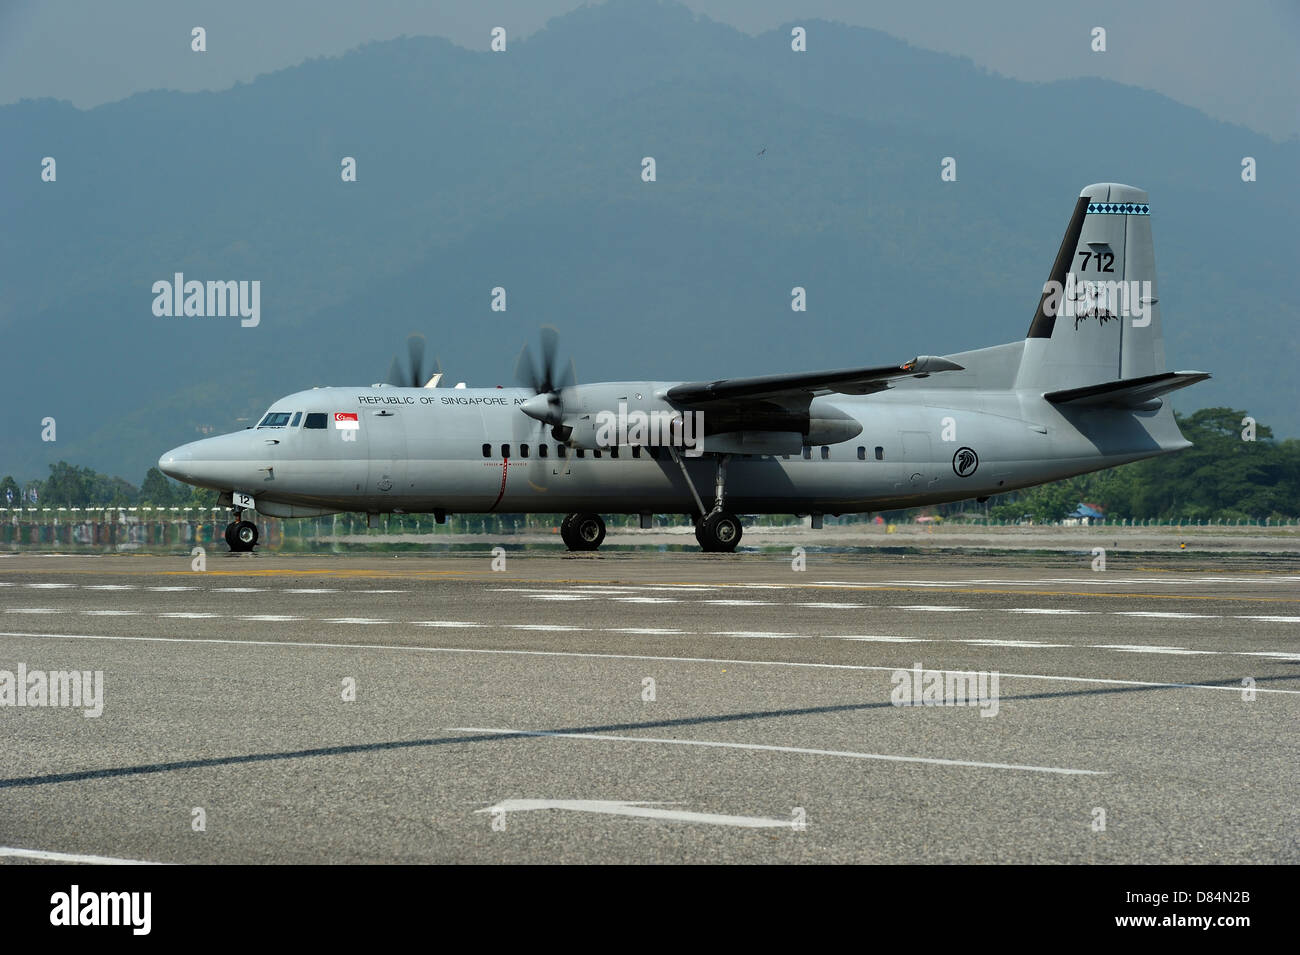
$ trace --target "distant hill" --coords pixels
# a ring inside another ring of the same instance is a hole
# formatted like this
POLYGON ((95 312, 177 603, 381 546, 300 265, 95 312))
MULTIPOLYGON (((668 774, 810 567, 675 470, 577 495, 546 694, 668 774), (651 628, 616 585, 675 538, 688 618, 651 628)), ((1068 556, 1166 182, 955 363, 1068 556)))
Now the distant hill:
POLYGON ((509 384, 515 354, 543 322, 557 324, 582 378, 703 378, 885 362, 1009 341, 1024 335, 1078 189, 1091 181, 1122 180, 1150 191, 1169 367, 1211 370, 1216 378, 1176 397, 1176 407, 1243 406, 1283 437, 1300 434, 1295 377, 1300 310, 1287 286, 1296 265, 1300 143, 1278 144, 1147 91, 1099 80, 1030 84, 987 73, 967 60, 917 49, 877 31, 807 20, 808 53, 791 52, 789 26, 752 38, 672 3, 629 0, 576 10, 504 53, 471 52, 436 38, 404 38, 305 63, 220 93, 147 93, 85 112, 49 99, 0 107, 0 331, 4 355, 1 471, 36 477, 61 458, 138 481, 163 449, 253 419, 278 395, 311 385, 377 382, 411 330, 424 332, 451 380, 509 384), (237 318, 155 318, 151 285, 180 271, 188 278, 260 280, 261 325, 242 329, 237 318), (808 313, 790 312, 790 288, 807 288, 808 313), (957 158, 958 182, 939 181, 941 157, 957 158), (1256 157, 1259 182, 1240 181, 1241 157, 1256 157), (58 182, 40 182, 41 157, 56 157, 58 182), (58 442, 40 442, 42 417, 57 418, 58 442), (507 288, 508 312, 489 310, 492 287, 507 288), (641 182, 641 157, 656 157, 658 182, 641 182), (358 182, 340 181, 342 157, 357 158, 358 182))

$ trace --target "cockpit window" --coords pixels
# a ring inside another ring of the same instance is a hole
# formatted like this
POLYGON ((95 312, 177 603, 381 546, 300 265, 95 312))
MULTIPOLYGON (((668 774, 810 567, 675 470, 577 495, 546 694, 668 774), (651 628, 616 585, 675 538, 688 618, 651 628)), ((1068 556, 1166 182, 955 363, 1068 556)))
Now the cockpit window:
POLYGON ((327 413, 307 413, 303 427, 309 429, 327 429, 327 413))
POLYGON ((299 424, 302 416, 302 412, 295 412, 290 423, 289 427, 297 427, 299 424))
POLYGON ((272 412, 267 414, 257 428, 284 427, 288 425, 291 415, 287 412, 272 412))

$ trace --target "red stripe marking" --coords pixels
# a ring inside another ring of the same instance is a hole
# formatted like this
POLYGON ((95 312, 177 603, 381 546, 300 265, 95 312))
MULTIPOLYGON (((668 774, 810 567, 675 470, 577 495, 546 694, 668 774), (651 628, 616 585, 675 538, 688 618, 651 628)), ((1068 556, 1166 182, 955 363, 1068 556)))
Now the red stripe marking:
POLYGON ((503 497, 506 486, 509 458, 503 458, 501 486, 497 497, 493 505, 489 508, 489 512, 493 511, 499 504, 503 497))

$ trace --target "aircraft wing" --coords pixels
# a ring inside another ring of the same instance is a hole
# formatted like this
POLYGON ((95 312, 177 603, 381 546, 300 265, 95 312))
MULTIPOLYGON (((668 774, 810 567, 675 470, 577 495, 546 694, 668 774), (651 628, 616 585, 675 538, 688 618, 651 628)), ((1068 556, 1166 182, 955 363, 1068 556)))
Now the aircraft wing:
POLYGON ((777 406, 806 408, 814 396, 833 393, 863 395, 886 389, 890 380, 908 377, 924 377, 936 372, 962 370, 963 366, 944 358, 932 356, 919 356, 899 366, 884 366, 762 376, 680 384, 668 389, 666 396, 674 404, 688 406, 733 405, 756 403, 769 403, 777 406))

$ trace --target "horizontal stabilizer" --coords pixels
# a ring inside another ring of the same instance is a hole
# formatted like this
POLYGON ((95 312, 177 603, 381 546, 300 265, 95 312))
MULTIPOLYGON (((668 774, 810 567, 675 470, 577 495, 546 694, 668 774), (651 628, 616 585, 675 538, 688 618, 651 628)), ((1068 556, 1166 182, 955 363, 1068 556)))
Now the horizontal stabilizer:
POLYGON ((1167 372, 1148 376, 1117 380, 1094 385, 1046 393, 1043 397, 1055 404, 1069 404, 1075 406, 1108 406, 1132 408, 1141 406, 1164 394, 1186 387, 1211 377, 1208 373, 1196 372, 1167 372))

